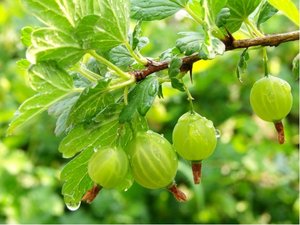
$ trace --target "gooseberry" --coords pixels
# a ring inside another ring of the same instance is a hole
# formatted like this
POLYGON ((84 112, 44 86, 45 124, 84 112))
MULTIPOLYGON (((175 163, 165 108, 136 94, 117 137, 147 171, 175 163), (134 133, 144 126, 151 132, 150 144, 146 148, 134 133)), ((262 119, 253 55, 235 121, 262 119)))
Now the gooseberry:
POLYGON ((284 134, 283 125, 281 120, 290 112, 293 102, 293 98, 291 92, 291 88, 289 84, 284 80, 274 76, 269 75, 262 78, 255 82, 251 90, 250 95, 250 103, 253 110, 260 118, 266 121, 273 122, 275 126, 278 133, 278 139, 280 144, 284 143, 284 134))
POLYGON ((175 176, 177 171, 178 164, 178 160, 175 152, 172 146, 165 138, 158 134, 152 131, 145 132, 137 132, 135 136, 132 140, 127 147, 127 151, 132 171, 133 176, 136 182, 142 186, 151 189, 157 189, 167 187, 169 191, 173 193, 177 200, 182 201, 186 200, 185 195, 178 190, 173 182, 175 176))
POLYGON ((194 179, 194 183, 196 184, 200 183, 201 171, 201 161, 209 157, 214 151, 217 143, 216 132, 212 121, 209 120, 195 112, 187 112, 180 117, 177 123, 174 128, 173 133, 173 145, 178 154, 182 157, 187 160, 192 161, 192 166, 194 179))
POLYGON ((109 189, 114 188, 121 184, 125 178, 127 174, 129 167, 128 159, 126 154, 123 149, 115 147, 108 147, 104 149, 100 149, 93 154, 88 163, 88 173, 91 179, 102 187, 109 189))

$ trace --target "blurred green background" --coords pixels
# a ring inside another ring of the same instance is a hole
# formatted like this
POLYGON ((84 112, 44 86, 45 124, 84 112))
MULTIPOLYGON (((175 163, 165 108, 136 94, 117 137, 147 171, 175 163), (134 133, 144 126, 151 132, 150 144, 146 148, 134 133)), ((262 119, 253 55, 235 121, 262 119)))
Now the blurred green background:
MULTIPOLYGON (((79 210, 71 212, 64 205, 59 177, 60 171, 67 161, 61 157, 57 149, 62 137, 55 137, 54 132, 55 120, 45 113, 14 136, 6 137, 5 132, 14 112, 21 103, 34 93, 29 87, 25 72, 17 67, 16 62, 25 56, 25 48, 20 41, 20 29, 24 26, 38 23, 33 17, 25 13, 19 1, 15 0, 0 1, 0 223, 156 223, 299 223, 299 88, 299 83, 292 75, 292 61, 298 52, 298 42, 288 43, 268 49, 271 73, 288 81, 292 87, 294 99, 292 111, 284 121, 286 132, 286 143, 282 145, 277 144, 275 131, 272 124, 264 122, 252 114, 249 102, 250 88, 256 80, 263 76, 262 57, 261 50, 251 50, 248 71, 242 76, 243 84, 236 78, 235 71, 241 50, 229 52, 212 61, 200 62, 194 65, 194 84, 189 83, 188 75, 186 81, 195 99, 196 111, 214 122, 221 134, 215 154, 203 163, 203 175, 202 184, 197 186, 192 184, 192 176, 188 162, 181 160, 176 180, 181 189, 187 193, 189 201, 185 203, 177 203, 166 190, 147 190, 136 184, 126 192, 119 192, 111 190, 103 190, 91 205, 83 204, 79 210)), ((147 116, 152 129, 163 134, 171 141, 172 130, 178 118, 189 109, 185 94, 173 90, 167 86, 164 89, 165 98, 157 100, 147 116)), ((149 37, 151 42, 144 50, 145 55, 155 57, 168 48, 173 47, 179 31, 185 31, 197 29, 188 18, 182 18, 178 15, 161 22, 143 23, 144 35, 149 37)), ((266 33, 278 33, 298 29, 282 15, 277 15, 262 26, 266 33)))

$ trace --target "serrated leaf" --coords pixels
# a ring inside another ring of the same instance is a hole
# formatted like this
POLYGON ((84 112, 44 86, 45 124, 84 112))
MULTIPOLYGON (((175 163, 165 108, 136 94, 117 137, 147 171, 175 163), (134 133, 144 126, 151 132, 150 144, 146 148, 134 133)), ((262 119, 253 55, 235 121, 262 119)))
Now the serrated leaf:
MULTIPOLYGON (((194 17, 197 16, 195 17, 202 19, 200 20, 204 20, 205 14, 205 9, 204 9, 202 0, 191 0, 189 1, 188 2, 188 3, 186 7, 187 9, 188 7, 189 11, 192 11, 193 13, 193 17, 194 17)), ((208 10, 210 10, 209 8, 208 10)))
POLYGON ((160 20, 170 16, 174 14, 185 6, 188 1, 189 0, 131 0, 131 17, 138 20, 150 21, 153 20, 160 20))
POLYGON ((271 5, 273 6, 277 9, 281 11, 293 22, 298 26, 299 26, 299 17, 300 17, 298 9, 295 4, 294 4, 292 0, 268 0, 271 5))
POLYGON ((94 153, 93 148, 89 148, 83 152, 67 164, 63 169, 60 176, 61 179, 64 183, 62 189, 62 193, 64 196, 64 201, 68 204, 78 204, 81 200, 82 196, 93 186, 93 182, 88 175, 88 170, 87 168, 88 162, 93 153, 94 153))
POLYGON ((101 1, 97 1, 98 7, 99 12, 95 15, 88 15, 82 18, 79 22, 75 32, 78 37, 83 41, 85 49, 94 49, 98 51, 105 52, 123 43, 127 42, 127 36, 129 28, 129 0, 120 0, 116 1, 110 0, 103 0, 101 1))
POLYGON ((204 41, 204 32, 181 32, 178 34, 182 36, 182 37, 176 41, 176 46, 182 53, 186 55, 190 55, 196 52, 199 52, 200 48, 200 43, 204 41))
POLYGON ((133 90, 129 93, 128 98, 129 103, 123 109, 120 115, 119 121, 122 123, 131 121, 137 110, 141 116, 145 116, 147 112, 150 108, 158 92, 159 86, 159 82, 157 76, 153 75, 150 75, 136 85, 133 90))
POLYGON ((265 2, 260 11, 259 16, 257 22, 257 27, 260 27, 261 24, 265 22, 278 12, 278 10, 272 6, 272 5, 267 2, 265 2))
POLYGON ((231 14, 227 21, 226 26, 227 30, 232 33, 233 33, 239 29, 244 21, 257 7, 260 4, 261 0, 250 0, 252 1, 246 0, 230 0, 227 2, 227 6, 230 10, 230 14, 231 14))
POLYGON ((180 69, 182 64, 182 60, 179 58, 175 57, 174 59, 173 57, 169 65, 168 73, 170 78, 174 78, 180 73, 180 69))
POLYGON ((16 128, 19 128, 32 119, 36 116, 49 109, 49 107, 65 98, 69 95, 73 93, 72 91, 73 85, 72 80, 67 73, 63 70, 59 68, 53 63, 41 63, 34 66, 30 68, 29 73, 30 78, 32 83, 40 93, 28 99, 21 105, 16 113, 14 118, 10 124, 7 133, 12 134, 16 128))
POLYGON ((181 80, 180 80, 176 78, 171 78, 171 83, 172 87, 178 90, 183 92, 185 91, 184 86, 184 85, 181 80))
POLYGON ((249 59, 248 49, 245 49, 242 53, 239 60, 237 67, 236 72, 238 79, 242 82, 241 76, 245 71, 246 70, 248 65, 247 62, 249 59))
POLYGON ((34 30, 34 28, 29 26, 25 26, 27 27, 23 27, 21 31, 21 40, 24 45, 28 47, 29 46, 32 44, 31 41, 31 35, 34 30))
POLYGON ((102 146, 102 147, 111 145, 112 143, 116 141, 116 136, 119 125, 117 116, 112 117, 112 118, 105 120, 100 123, 96 123, 89 126, 83 124, 79 124, 72 129, 69 133, 62 141, 60 144, 59 149, 60 152, 63 153, 63 157, 68 158, 72 157, 79 152, 89 147, 93 147, 102 146))
POLYGON ((45 1, 35 0, 22 0, 28 10, 30 10, 34 15, 36 17, 42 22, 45 24, 50 27, 55 27, 63 31, 71 31, 72 29, 75 25, 75 21, 74 16, 75 10, 71 10, 66 7, 66 3, 71 2, 73 1, 65 1, 49 0, 45 1))
POLYGON ((76 94, 68 96, 68 97, 54 104, 48 109, 48 113, 53 116, 57 118, 55 130, 55 135, 58 136, 62 134, 66 131, 68 127, 67 124, 67 120, 69 116, 69 114, 73 105, 75 104, 79 97, 79 95, 77 92, 76 94))
POLYGON ((120 45, 112 49, 109 53, 109 57, 110 61, 114 63, 116 66, 121 67, 127 67, 132 64, 134 63, 134 61, 127 49, 124 45, 120 45))
POLYGON ((68 66, 76 64, 81 58, 85 53, 78 42, 69 34, 54 28, 40 28, 32 32, 31 39, 32 44, 27 50, 26 54, 27 58, 32 64, 36 64, 38 62, 52 60, 57 61, 60 65, 64 66, 68 66))
POLYGON ((108 81, 101 81, 94 87, 89 87, 84 90, 81 94, 75 105, 72 108, 69 116, 68 123, 70 125, 80 123, 86 121, 88 121, 93 117, 107 105, 113 103, 114 103, 114 97, 109 93, 105 92, 106 89, 109 83, 108 81))
POLYGON ((25 59, 21 59, 19 60, 18 60, 16 64, 17 64, 18 69, 22 70, 23 71, 27 71, 29 69, 30 65, 31 65, 29 61, 25 59))

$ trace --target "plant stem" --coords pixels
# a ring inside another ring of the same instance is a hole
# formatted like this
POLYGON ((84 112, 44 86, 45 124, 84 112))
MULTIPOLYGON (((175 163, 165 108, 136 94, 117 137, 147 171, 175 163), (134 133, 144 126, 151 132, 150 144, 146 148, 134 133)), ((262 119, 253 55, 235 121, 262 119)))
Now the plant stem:
POLYGON ((258 37, 264 37, 264 35, 255 27, 251 21, 247 18, 247 19, 244 20, 244 24, 245 22, 246 26, 249 26, 250 30, 253 31, 254 34, 258 37))
POLYGON ((95 73, 94 73, 91 71, 83 67, 78 64, 77 63, 74 67, 74 71, 75 70, 81 74, 81 75, 87 79, 92 82, 96 82, 100 79, 102 78, 102 77, 95 73))
POLYGON ((109 68, 115 72, 116 72, 117 75, 126 80, 130 79, 131 80, 133 76, 130 75, 130 74, 123 71, 115 65, 113 64, 109 61, 103 57, 97 54, 95 50, 91 50, 87 52, 92 55, 95 59, 104 64, 109 68))
POLYGON ((125 82, 109 86, 106 91, 111 91, 122 88, 123 87, 125 87, 135 83, 135 80, 133 76, 130 77, 132 78, 125 81, 125 82))
POLYGON ((264 69, 265 76, 268 76, 269 74, 268 63, 267 48, 265 47, 263 47, 263 55, 264 69))
POLYGON ((192 114, 194 113, 194 109, 193 102, 194 99, 191 94, 187 86, 184 84, 184 89, 188 97, 189 98, 187 98, 190 104, 190 110, 192 114))
POLYGON ((132 57, 136 60, 139 64, 146 65, 148 64, 148 60, 141 55, 140 54, 136 54, 134 50, 132 49, 131 45, 127 42, 124 43, 124 44, 127 49, 132 57))
POLYGON ((125 86, 124 91, 124 104, 127 105, 128 105, 128 94, 129 90, 128 86, 125 86))

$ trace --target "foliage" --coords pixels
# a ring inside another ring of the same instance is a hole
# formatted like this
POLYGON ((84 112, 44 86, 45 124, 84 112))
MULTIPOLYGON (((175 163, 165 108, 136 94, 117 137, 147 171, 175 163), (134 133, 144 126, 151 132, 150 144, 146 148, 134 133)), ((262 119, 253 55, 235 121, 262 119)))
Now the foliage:
MULTIPOLYGON (((281 1, 259 1, 222 1, 214 0, 194 1, 171 0, 131 1, 131 8, 128 0, 116 1, 109 0, 95 1, 49 1, 45 4, 31 0, 23 0, 25 6, 40 21, 35 21, 29 16, 24 17, 21 6, 14 1, 2 1, 0 10, 5 12, 1 19, 0 129, 1 139, 0 152, 1 156, 0 171, 1 176, 0 221, 19 223, 141 223, 298 223, 298 128, 298 84, 294 81, 289 68, 297 50, 297 46, 291 43, 269 50, 269 68, 272 74, 279 75, 291 84, 294 98, 292 111, 285 121, 287 142, 284 146, 278 146, 274 133, 270 126, 253 116, 249 104, 249 94, 252 84, 264 74, 258 58, 260 51, 244 51, 239 61, 237 52, 224 54, 225 46, 221 40, 227 35, 226 28, 236 38, 253 36, 259 34, 281 32, 274 27, 286 28, 287 19, 275 13, 275 8, 284 12, 293 21, 298 12, 288 12, 281 1), (187 162, 181 159, 176 179, 179 187, 187 192, 189 201, 185 203, 175 203, 168 193, 161 190, 148 191, 135 184, 126 192, 103 190, 91 205, 82 204, 81 208, 75 213, 64 212, 58 173, 63 183, 62 192, 67 204, 78 204, 84 194, 93 184, 87 174, 87 163, 95 148, 114 144, 118 141, 116 136, 121 136, 121 145, 125 146, 132 137, 134 131, 148 129, 143 116, 147 115, 150 128, 164 134, 167 139, 171 140, 172 129, 180 115, 189 110, 190 105, 183 91, 188 88, 193 96, 195 110, 213 121, 222 134, 214 155, 204 163, 203 181, 200 186, 192 185, 192 175, 187 162), (169 71, 162 71, 150 76, 136 84, 130 72, 141 70, 148 63, 142 53, 157 60, 171 59, 169 71), (193 85, 180 73, 181 56, 197 53, 203 59, 214 59, 195 63, 193 67, 193 85), (135 19, 148 21, 165 19, 160 21, 134 23, 136 29, 130 30, 129 16, 135 19), (220 27, 216 22, 224 8, 229 8, 230 15, 225 13, 220 27), (194 19, 176 19, 183 9, 194 19), (242 85, 233 75, 237 65, 242 85), (16 60, 25 56, 25 47, 20 44, 20 39, 27 48, 26 57, 16 65, 16 60), (68 158, 75 157, 61 168, 67 162, 60 157, 59 152, 68 158), (13 120, 12 115, 17 106, 23 102, 13 120), (57 118, 55 128, 53 119, 46 115, 45 111, 57 118), (14 136, 5 137, 7 126, 12 119, 8 132, 14 136), (51 136, 53 129, 60 138, 51 136), (150 10, 149 4, 155 6, 155 12, 150 10), (163 57, 156 57, 168 48, 163 57), (244 36, 245 28, 251 31, 244 36), (149 37, 150 42, 145 38, 141 34, 149 37), (175 22, 179 27, 172 28, 175 22), (121 55, 123 60, 116 61, 121 55), (165 97, 160 100, 157 95, 165 97), (35 92, 29 89, 28 83, 35 92), (12 167, 14 163, 19 167, 12 167)), ((293 24, 288 23, 291 28, 295 28, 293 24)))

